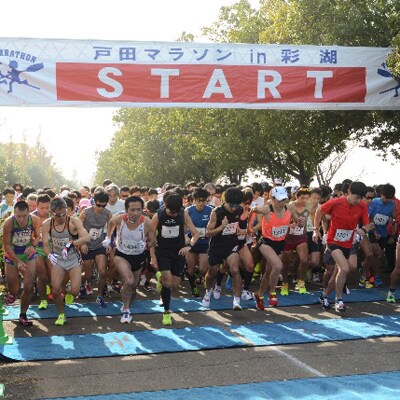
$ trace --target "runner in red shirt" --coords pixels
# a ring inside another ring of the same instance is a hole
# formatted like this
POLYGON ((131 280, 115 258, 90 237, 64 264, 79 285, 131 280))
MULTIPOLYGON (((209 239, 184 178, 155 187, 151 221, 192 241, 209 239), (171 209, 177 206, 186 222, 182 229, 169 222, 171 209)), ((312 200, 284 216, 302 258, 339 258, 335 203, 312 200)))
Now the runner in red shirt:
POLYGON ((349 195, 332 199, 320 206, 315 213, 313 240, 316 241, 320 238, 320 226, 322 214, 330 216, 330 225, 328 230, 326 242, 329 250, 336 263, 337 274, 335 287, 336 293, 336 302, 335 307, 336 311, 344 312, 346 308, 343 302, 342 297, 343 288, 349 271, 349 257, 355 234, 357 233, 364 236, 370 228, 369 224, 368 209, 366 203, 361 201, 367 192, 367 188, 363 182, 352 182, 349 188, 349 195), (361 220, 362 228, 358 230, 358 224, 361 220))

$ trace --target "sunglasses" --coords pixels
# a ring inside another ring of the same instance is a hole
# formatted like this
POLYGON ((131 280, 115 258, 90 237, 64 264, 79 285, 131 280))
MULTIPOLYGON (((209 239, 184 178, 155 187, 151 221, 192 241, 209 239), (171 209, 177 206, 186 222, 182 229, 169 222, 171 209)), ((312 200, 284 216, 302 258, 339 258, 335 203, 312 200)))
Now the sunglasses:
POLYGON ((228 206, 233 209, 237 209, 241 207, 240 204, 232 204, 228 203, 228 206))
POLYGON ((56 213, 54 213, 52 214, 56 217, 60 217, 60 218, 65 216, 66 214, 66 212, 62 213, 58 213, 60 214, 56 213))
POLYGON ((106 204, 105 204, 95 203, 96 206, 102 208, 104 208, 108 205, 106 204))
POLYGON ((373 200, 374 198, 375 197, 368 196, 364 197, 368 200, 373 200))

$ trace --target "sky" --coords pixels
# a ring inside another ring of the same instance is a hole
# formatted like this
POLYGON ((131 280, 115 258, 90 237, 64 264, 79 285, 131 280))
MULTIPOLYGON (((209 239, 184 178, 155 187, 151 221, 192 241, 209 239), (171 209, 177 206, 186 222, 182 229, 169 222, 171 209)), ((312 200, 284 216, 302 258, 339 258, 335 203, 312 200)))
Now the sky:
MULTIPOLYGON (((146 1, 116 0, 109 2, 98 0, 71 0, 66 3, 52 0, 42 0, 38 3, 26 0, 19 0, 18 5, 18 18, 2 18, 0 26, 0 37, 20 37, 43 38, 128 40, 137 41, 175 41, 184 31, 195 35, 197 40, 203 42, 207 41, 201 34, 201 28, 217 20, 221 6, 233 4, 236 0, 150 0, 146 1)), ((91 185, 96 169, 95 153, 107 148, 117 128, 112 121, 113 114, 119 109, 114 108, 28 107, 1 107, 0 112, 0 142, 8 141, 11 134, 14 142, 21 141, 25 134, 28 144, 33 145, 39 133, 42 141, 65 177, 71 178, 75 169, 78 179, 84 184, 91 185)), ((356 150, 334 178, 334 183, 344 178, 361 179, 368 185, 391 181, 400 192, 400 174, 394 174, 400 166, 382 162, 373 152, 365 150, 356 150)), ((251 0, 254 6, 258 5, 258 0, 251 0)))

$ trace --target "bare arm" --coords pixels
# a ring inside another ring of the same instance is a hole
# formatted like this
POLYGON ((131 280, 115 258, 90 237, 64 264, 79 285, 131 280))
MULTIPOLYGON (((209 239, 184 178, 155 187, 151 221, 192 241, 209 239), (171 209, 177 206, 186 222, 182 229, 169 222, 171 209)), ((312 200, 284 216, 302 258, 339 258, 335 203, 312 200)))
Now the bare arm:
POLYGON ((225 227, 228 223, 228 221, 226 217, 222 220, 222 222, 220 226, 216 228, 215 226, 217 222, 217 217, 214 211, 212 211, 210 217, 210 219, 207 226, 206 233, 206 237, 212 237, 223 231, 225 227))

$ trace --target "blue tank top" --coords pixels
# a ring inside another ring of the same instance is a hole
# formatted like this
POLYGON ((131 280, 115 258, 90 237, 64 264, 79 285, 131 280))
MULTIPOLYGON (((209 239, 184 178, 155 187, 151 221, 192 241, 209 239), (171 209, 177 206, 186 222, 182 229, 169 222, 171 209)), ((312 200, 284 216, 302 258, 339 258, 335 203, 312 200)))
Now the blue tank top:
POLYGON ((375 224, 377 233, 382 237, 387 237, 388 233, 387 232, 388 225, 390 217, 393 215, 394 205, 394 201, 391 201, 385 205, 380 198, 375 198, 372 202, 369 207, 369 214, 372 221, 375 224))
MULTIPOLYGON (((194 225, 199 233, 199 239, 196 244, 203 245, 207 245, 210 239, 206 237, 206 228, 210 219, 210 215, 213 209, 211 206, 206 205, 204 209, 200 211, 197 210, 195 205, 191 205, 193 206, 188 207, 188 213, 194 225)), ((188 237, 192 237, 190 231, 187 232, 188 237)))

